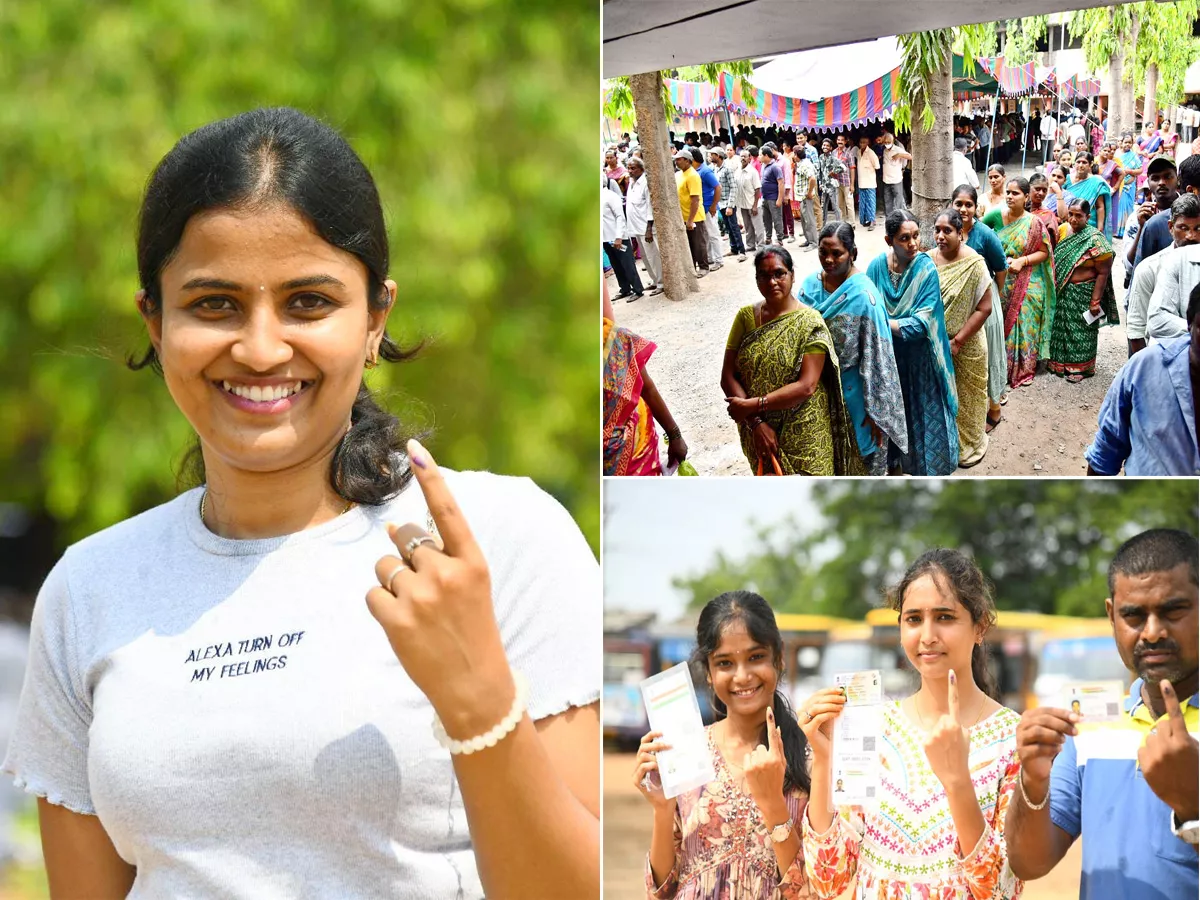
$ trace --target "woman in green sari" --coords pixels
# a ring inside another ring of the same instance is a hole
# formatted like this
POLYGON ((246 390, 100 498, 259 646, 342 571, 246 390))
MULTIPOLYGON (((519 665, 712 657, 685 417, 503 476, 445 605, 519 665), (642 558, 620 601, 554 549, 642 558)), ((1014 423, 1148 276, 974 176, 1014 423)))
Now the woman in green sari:
POLYGON ((971 467, 982 460, 988 448, 988 435, 985 430, 988 408, 988 344, 982 330, 992 311, 995 287, 983 257, 966 245, 963 235, 964 222, 959 212, 952 208, 938 214, 934 228, 937 248, 928 252, 936 267, 943 301, 946 329, 949 336, 958 401, 957 428, 958 426, 959 467, 971 467))
POLYGON ((1106 236, 1111 236, 1109 229, 1111 217, 1107 214, 1111 200, 1111 188, 1104 178, 1092 172, 1093 157, 1089 152, 1083 150, 1076 158, 1073 169, 1073 178, 1064 189, 1076 198, 1087 201, 1091 210, 1088 225, 1104 231, 1106 236))
POLYGON ((1058 246, 1055 259, 1055 277, 1058 301, 1049 348, 1049 370, 1073 383, 1094 375, 1101 312, 1110 324, 1118 323, 1116 302, 1110 276, 1114 254, 1111 244, 1105 235, 1089 223, 1089 203, 1076 197, 1068 206, 1067 219, 1071 232, 1058 246), (1089 323, 1083 317, 1088 314, 1096 320, 1089 323))
POLYGON ((1002 297, 1009 385, 1014 388, 1023 387, 1033 381, 1038 361, 1045 359, 1049 350, 1050 326, 1054 317, 1055 295, 1053 274, 1047 265, 1049 242, 1043 222, 1025 209, 1031 186, 1025 178, 1013 177, 1006 184, 1006 208, 989 210, 983 220, 1000 238, 1009 265, 1002 297))
POLYGON ((846 409, 832 337, 820 313, 799 303, 793 295, 794 267, 791 255, 780 246, 766 246, 755 257, 756 281, 764 302, 741 308, 735 317, 727 343, 721 379, 730 417, 738 424, 743 452, 754 471, 766 474, 791 474, 824 475, 866 474, 846 409))

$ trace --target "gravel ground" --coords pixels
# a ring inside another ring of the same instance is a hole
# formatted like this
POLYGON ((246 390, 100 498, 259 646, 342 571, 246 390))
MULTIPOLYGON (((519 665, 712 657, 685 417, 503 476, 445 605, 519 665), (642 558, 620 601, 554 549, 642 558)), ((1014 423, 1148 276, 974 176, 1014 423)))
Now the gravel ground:
MULTIPOLYGON (((617 322, 658 345, 647 367, 688 442, 690 460, 701 475, 751 475, 750 467, 741 451, 735 425, 726 415, 720 379, 725 340, 737 309, 761 299, 755 283, 752 258, 739 263, 736 256, 726 256, 723 268, 699 280, 700 291, 682 302, 647 295, 634 303, 613 300, 617 322)), ((956 475, 1062 476, 1086 474, 1083 452, 1095 433, 1099 409, 1109 385, 1127 357, 1124 325, 1101 328, 1096 375, 1075 385, 1050 374, 1039 374, 1031 385, 1012 392, 1003 410, 1003 422, 993 433, 984 461, 969 469, 958 469, 956 475)), ((860 270, 886 248, 881 221, 873 232, 857 226, 860 270)), ((819 268, 815 252, 803 252, 799 241, 783 245, 793 253, 798 283, 819 268)), ((619 289, 611 275, 608 288, 614 298, 619 289)), ((1117 285, 1123 284, 1123 271, 1113 267, 1117 285)))

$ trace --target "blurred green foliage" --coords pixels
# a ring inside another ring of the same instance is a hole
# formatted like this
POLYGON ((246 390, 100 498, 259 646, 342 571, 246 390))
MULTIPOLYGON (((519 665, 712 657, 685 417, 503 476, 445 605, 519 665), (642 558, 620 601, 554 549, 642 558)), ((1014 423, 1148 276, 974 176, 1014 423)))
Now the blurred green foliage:
POLYGON ((142 190, 153 167, 181 136, 205 123, 259 106, 293 105, 339 128, 372 170, 385 205, 399 297, 389 331, 403 343, 431 339, 418 361, 376 370, 370 377, 392 409, 417 428, 434 428, 431 448, 445 466, 531 476, 569 508, 596 550, 599 536, 599 414, 595 167, 599 26, 596 4, 463 0, 431 4, 402 0, 270 0, 250 5, 220 0, 74 3, 66 0, 18 0, 0 5, 0 283, 0 497, 53 515, 63 545, 175 494, 175 468, 192 434, 157 377, 125 370, 124 357, 147 343, 135 309, 135 227, 142 190))
POLYGON ((773 527, 758 527, 762 550, 741 561, 718 555, 707 570, 674 583, 690 595, 689 608, 698 608, 722 592, 752 585, 777 611, 825 614, 857 619, 884 602, 888 587, 899 581, 905 568, 922 552, 938 545, 970 552, 996 587, 997 608, 1082 616, 1104 616, 1107 565, 1121 542, 1149 527, 1176 527, 1197 535, 1199 490, 1195 480, 1082 479, 1078 480, 1008 479, 918 480, 883 479, 844 481, 825 480, 814 483, 813 499, 822 514, 819 522, 790 519, 773 527))

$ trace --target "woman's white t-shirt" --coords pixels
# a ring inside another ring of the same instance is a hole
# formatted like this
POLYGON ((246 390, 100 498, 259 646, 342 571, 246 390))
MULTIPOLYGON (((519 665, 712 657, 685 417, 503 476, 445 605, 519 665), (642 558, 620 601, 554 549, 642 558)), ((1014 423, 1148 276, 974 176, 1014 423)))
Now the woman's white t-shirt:
MULTIPOLYGON (((47 578, 34 608, 28 669, 15 733, 4 766, 27 790, 79 813, 96 814, 122 858, 139 870, 130 898, 305 897, 479 898, 483 894, 450 756, 431 735, 432 706, 409 679, 364 601, 379 557, 396 551, 385 529, 386 522, 426 524, 428 510, 415 481, 384 507, 357 507, 330 522, 286 537, 232 541, 209 532, 199 517, 199 488, 90 537, 69 549, 47 578)), ((598 700, 601 677, 601 606, 597 563, 575 523, 559 504, 527 479, 442 470, 490 566, 495 611, 509 662, 530 680, 529 715, 535 720, 598 700)))

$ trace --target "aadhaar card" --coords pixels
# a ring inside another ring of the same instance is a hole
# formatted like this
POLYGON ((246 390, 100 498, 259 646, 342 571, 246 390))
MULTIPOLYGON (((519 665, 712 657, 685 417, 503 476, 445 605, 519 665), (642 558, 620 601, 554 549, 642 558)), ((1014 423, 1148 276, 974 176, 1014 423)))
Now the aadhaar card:
POLYGON ((662 739, 671 749, 656 753, 659 774, 665 797, 671 798, 712 781, 716 775, 690 672, 686 663, 682 663, 642 681, 640 685, 651 731, 662 732, 662 739))
POLYGON ((1079 683, 1067 685, 1063 691, 1063 708, 1083 715, 1083 721, 1091 723, 1118 721, 1121 716, 1123 697, 1123 685, 1118 681, 1107 681, 1103 682, 1079 683))
POLYGON ((869 704, 876 704, 883 701, 881 670, 866 670, 858 672, 835 674, 835 686, 842 689, 847 699, 847 706, 869 704))
POLYGON ((831 801, 834 808, 841 805, 871 805, 877 801, 879 792, 879 753, 882 731, 882 708, 880 704, 856 705, 848 703, 835 721, 831 759, 831 801))

